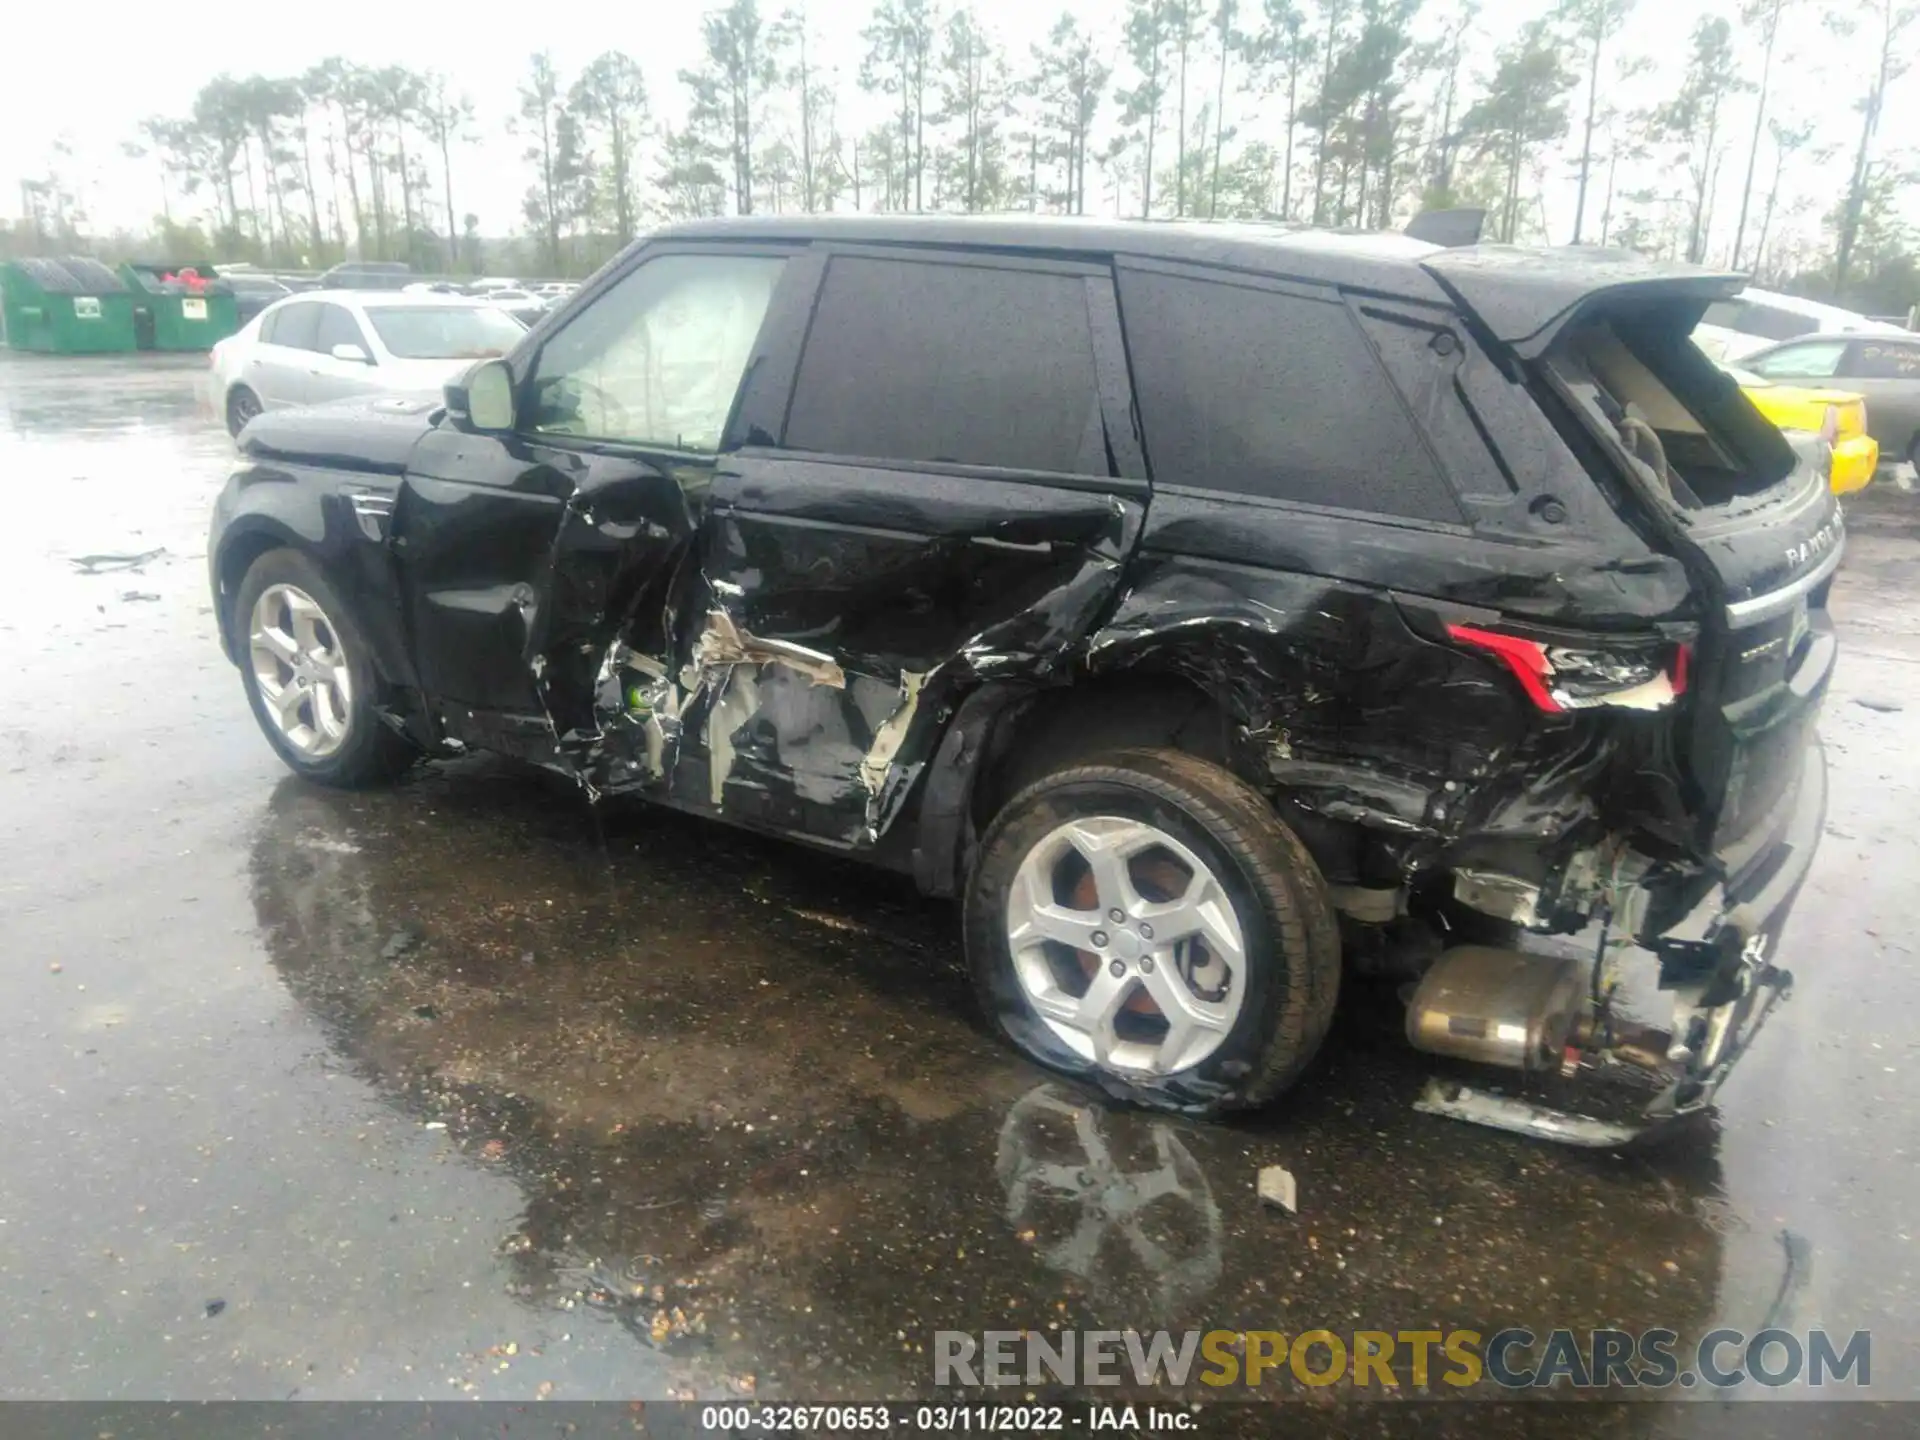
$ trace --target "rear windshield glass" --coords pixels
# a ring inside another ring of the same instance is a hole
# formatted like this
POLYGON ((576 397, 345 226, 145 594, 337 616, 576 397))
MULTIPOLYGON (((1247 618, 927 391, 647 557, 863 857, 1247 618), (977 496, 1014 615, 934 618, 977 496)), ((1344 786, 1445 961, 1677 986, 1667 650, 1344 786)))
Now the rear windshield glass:
POLYGON ((524 326, 502 311, 486 307, 428 306, 368 306, 367 315, 386 349, 396 358, 413 359, 487 358, 505 353, 526 333, 524 326))
POLYGON ((1616 459, 1636 474, 1644 486, 1684 511, 1709 508, 1761 494, 1784 481, 1798 464, 1795 451, 1740 391, 1736 380, 1702 354, 1668 310, 1623 308, 1583 318, 1570 325, 1546 356, 1547 367, 1591 431, 1615 443, 1616 459))

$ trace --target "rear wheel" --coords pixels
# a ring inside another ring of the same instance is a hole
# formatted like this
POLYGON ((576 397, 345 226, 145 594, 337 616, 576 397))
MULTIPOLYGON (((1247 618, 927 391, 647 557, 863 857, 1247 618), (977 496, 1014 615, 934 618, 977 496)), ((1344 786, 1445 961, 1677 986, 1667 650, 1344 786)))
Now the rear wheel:
POLYGON ((1309 1063, 1330 1026, 1339 980, 1337 926, 1324 881, 1302 845, 1260 794, 1228 771, 1177 751, 1142 749, 1116 752, 1049 774, 1013 797, 989 827, 969 880, 965 903, 966 952, 981 1001, 1007 1036, 1039 1063, 1150 1107, 1208 1114, 1259 1105, 1285 1089, 1309 1063))
POLYGON ((248 570, 236 594, 231 626, 240 643, 242 680, 261 730, 288 766, 303 777, 324 784, 352 787, 393 778, 418 758, 416 747, 382 721, 375 707, 377 684, 370 648, 351 611, 314 560, 292 549, 276 549, 259 556, 248 570))
POLYGON ((229 393, 226 406, 226 421, 230 434, 237 439, 247 423, 261 413, 263 408, 258 396, 242 383, 233 387, 229 393))

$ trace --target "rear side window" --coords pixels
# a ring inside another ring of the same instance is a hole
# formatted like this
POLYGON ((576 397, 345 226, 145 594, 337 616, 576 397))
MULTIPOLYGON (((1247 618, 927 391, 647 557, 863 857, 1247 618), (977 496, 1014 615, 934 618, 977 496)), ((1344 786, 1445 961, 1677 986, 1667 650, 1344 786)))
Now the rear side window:
POLYGON ((1842 373, 1851 378, 1920 381, 1920 343, 1908 343, 1897 341, 1857 341, 1842 373))
POLYGON ((787 448, 818 453, 914 462, 946 462, 1017 470, 1105 475, 1108 471, 1084 278, 1077 275, 967 265, 840 256, 831 260, 802 357, 783 438, 787 448))
POLYGON ((314 348, 324 354, 330 354, 335 345, 350 344, 366 348, 364 338, 357 322, 351 313, 339 305, 328 304, 323 306, 314 348))
POLYGON ((1463 516, 1369 345, 1343 306, 1334 301, 1154 272, 1122 270, 1120 296, 1148 457, 1155 482, 1402 517, 1458 523, 1463 516))
POLYGON ((277 311, 271 330, 263 331, 263 339, 284 347, 309 350, 316 349, 321 305, 315 302, 298 302, 283 307, 277 311))

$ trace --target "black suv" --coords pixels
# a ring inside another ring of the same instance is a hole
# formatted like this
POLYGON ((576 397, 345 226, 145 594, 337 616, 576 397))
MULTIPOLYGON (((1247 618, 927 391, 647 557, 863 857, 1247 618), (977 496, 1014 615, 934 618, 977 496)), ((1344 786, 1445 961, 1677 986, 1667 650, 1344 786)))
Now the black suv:
POLYGON ((1472 1066, 1440 1066, 1426 1108, 1593 1144, 1702 1107, 1786 984, 1769 951, 1820 834, 1826 782, 1814 726, 1836 653, 1825 601, 1843 541, 1817 441, 1791 445, 1687 339, 1703 310, 1741 280, 1613 252, 1434 247, 1406 237, 1260 227, 875 217, 773 217, 678 224, 631 246, 501 360, 478 364, 438 400, 379 399, 257 417, 215 514, 209 564, 223 639, 267 738, 298 775, 347 786, 395 776, 421 754, 503 751, 571 776, 592 797, 630 794, 865 858, 961 900, 967 953, 987 1012, 1029 1056, 1140 1102, 1202 1114, 1261 1103, 1299 1076, 1326 1034, 1343 975, 1398 981, 1416 1047, 1531 1074, 1517 1099, 1469 1088, 1472 1066), (1525 937, 1601 930, 1640 947, 1674 1020, 1645 1025, 1617 1005, 1605 939, 1594 963, 1525 937), (1594 1071, 1646 1077, 1631 1121, 1541 1103, 1594 1071))

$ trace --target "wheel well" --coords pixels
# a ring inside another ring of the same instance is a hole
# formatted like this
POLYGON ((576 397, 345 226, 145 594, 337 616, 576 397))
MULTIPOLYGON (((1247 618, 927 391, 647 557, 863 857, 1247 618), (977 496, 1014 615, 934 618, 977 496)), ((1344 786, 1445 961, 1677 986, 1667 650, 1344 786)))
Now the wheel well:
POLYGON ((226 545, 220 552, 216 571, 218 579, 217 618, 224 646, 230 658, 236 658, 234 638, 231 632, 232 602, 248 570, 260 556, 274 549, 293 548, 283 537, 270 532, 255 530, 237 537, 226 545))
POLYGON ((1083 681, 1068 688, 1043 691, 996 726, 971 798, 975 826, 983 828, 1013 795, 1042 776, 1076 760, 1120 748, 1148 746, 1176 749, 1233 769, 1233 722, 1212 698, 1184 678, 1159 674, 1119 676, 1083 681))
POLYGON ((974 834, 982 834, 1000 809, 1022 789, 1048 773, 1099 753, 1139 746, 1171 748, 1228 769, 1271 798, 1280 817, 1292 827, 1331 883, 1349 882, 1358 869, 1363 836, 1358 826, 1311 813, 1275 790, 1231 715, 1209 694, 1184 677, 1158 672, 1104 677, 1041 693, 1022 706, 1016 706, 995 726, 971 790, 969 814, 974 834))

